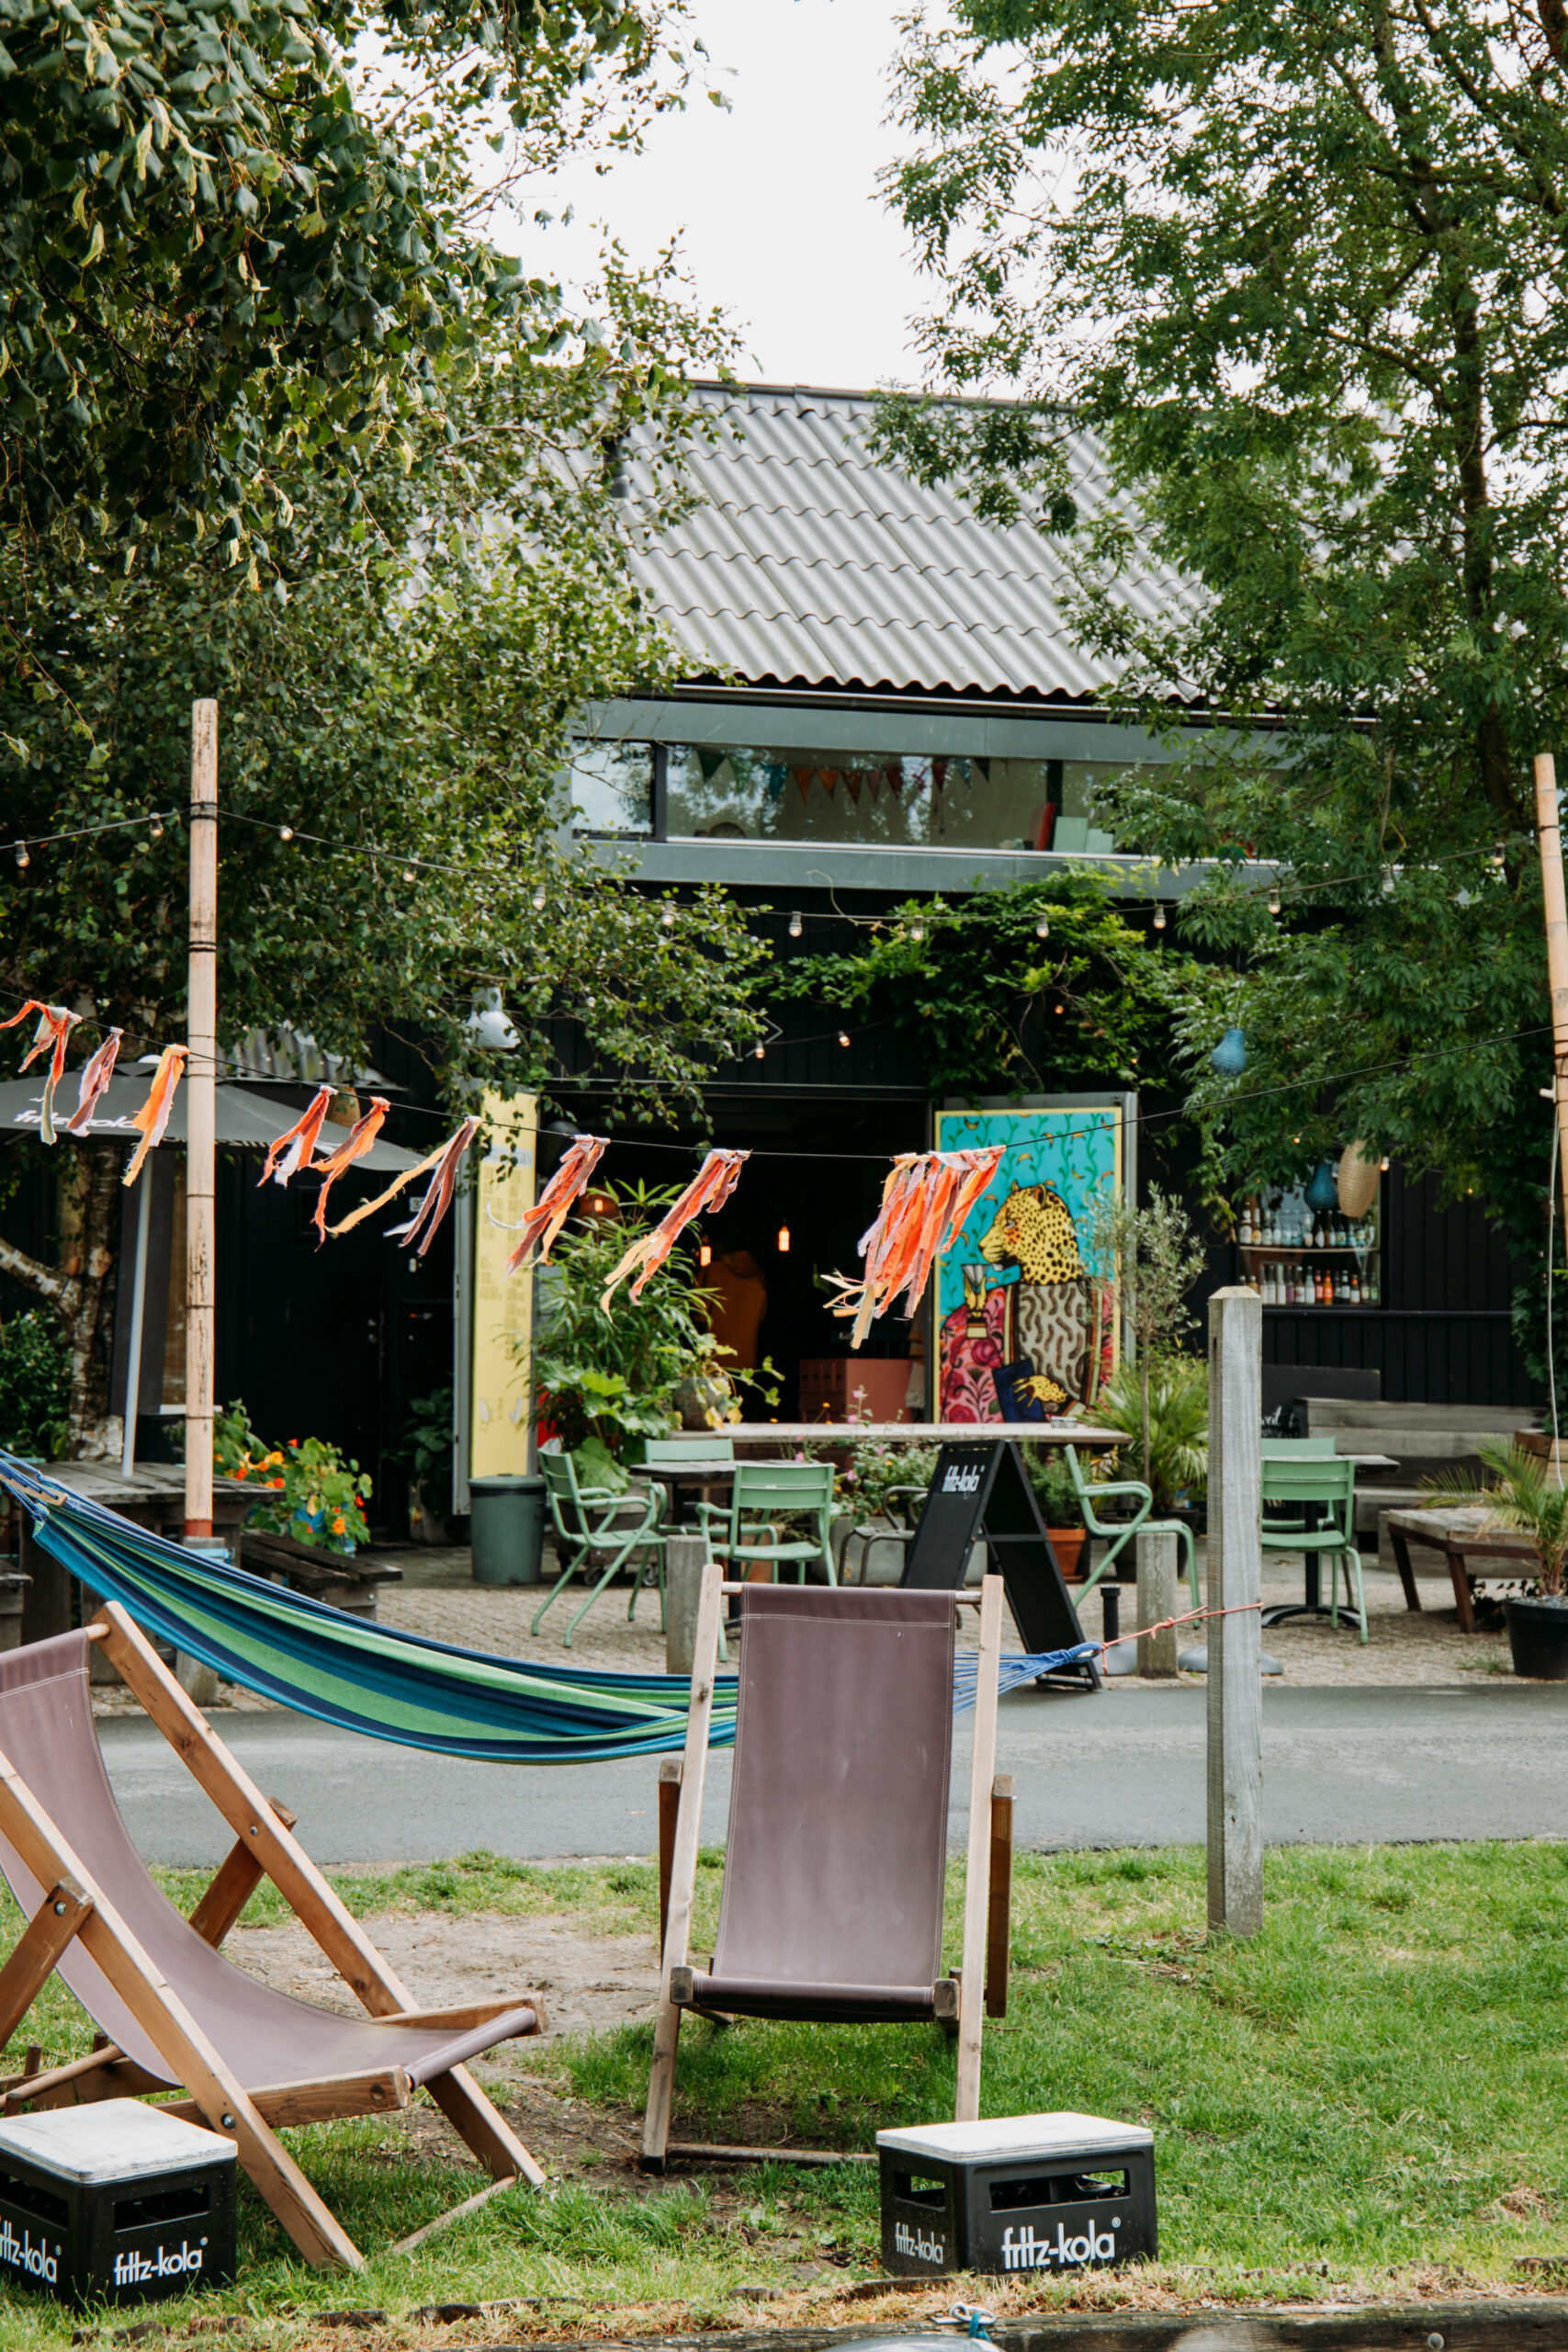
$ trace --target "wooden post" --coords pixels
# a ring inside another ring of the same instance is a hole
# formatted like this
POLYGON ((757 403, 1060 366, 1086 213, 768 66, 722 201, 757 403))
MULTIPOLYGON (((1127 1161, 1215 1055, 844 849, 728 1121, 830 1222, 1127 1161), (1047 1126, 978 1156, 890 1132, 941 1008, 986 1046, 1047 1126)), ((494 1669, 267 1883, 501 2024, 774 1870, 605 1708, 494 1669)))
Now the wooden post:
POLYGON ((694 1653, 675 1835, 662 1943, 660 1992, 640 2162, 644 2170, 663 2171, 667 2150, 681 2012, 671 1997, 671 1972, 688 1963, 692 1917, 715 1677, 724 1601, 722 1565, 711 1561, 704 1574, 694 1646, 694 1653))
POLYGON ((1542 752, 1534 761, 1539 850, 1540 858, 1546 946, 1552 1015, 1555 1102, 1559 1140, 1559 1170, 1565 1222, 1568 1226, 1568 895, 1565 889, 1554 758, 1542 752))
POLYGON ((192 709, 186 1097, 187 1290, 186 1427, 186 1536, 211 1537, 214 1365, 215 1090, 217 1074, 217 887, 218 703, 200 699, 192 709))
POLYGON ((1138 1624, 1137 1668, 1141 1678, 1174 1678, 1178 1672, 1178 1639, 1174 1626, 1152 1636, 1140 1630, 1177 1614, 1179 1536, 1173 1532, 1141 1532, 1134 1538, 1136 1565, 1138 1624))
POLYGON ((984 1989, 986 1973, 993 1792, 998 1715, 998 1688, 1004 1589, 1001 1577, 987 1575, 982 1579, 971 1771, 954 2121, 978 2121, 981 2077, 984 1989))
POLYGON ((1207 1607, 1239 1613, 1211 1616, 1206 1623, 1208 1922, 1211 1931, 1250 1937, 1262 1928, 1260 1602, 1261 1595, 1261 1298, 1247 1287, 1227 1287, 1212 1295, 1209 1309, 1210 1382, 1207 1607))

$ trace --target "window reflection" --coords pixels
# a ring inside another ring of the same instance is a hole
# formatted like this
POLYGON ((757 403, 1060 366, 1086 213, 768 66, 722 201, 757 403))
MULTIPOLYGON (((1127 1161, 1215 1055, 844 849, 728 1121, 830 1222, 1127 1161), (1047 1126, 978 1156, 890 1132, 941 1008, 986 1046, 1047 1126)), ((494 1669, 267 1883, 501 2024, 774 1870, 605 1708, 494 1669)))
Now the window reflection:
POLYGON ((573 810, 573 828, 577 832, 646 835, 652 831, 652 747, 647 742, 578 739, 573 742, 570 765, 566 780, 573 810))
POLYGON ((994 757, 869 753, 741 746, 671 744, 668 753, 668 829, 671 836, 839 842, 859 846, 942 846, 1032 850, 1051 847, 1059 832, 1071 837, 1056 845, 1082 850, 1111 848, 1111 838, 1090 826, 1092 784, 1111 772, 1080 763, 994 757))

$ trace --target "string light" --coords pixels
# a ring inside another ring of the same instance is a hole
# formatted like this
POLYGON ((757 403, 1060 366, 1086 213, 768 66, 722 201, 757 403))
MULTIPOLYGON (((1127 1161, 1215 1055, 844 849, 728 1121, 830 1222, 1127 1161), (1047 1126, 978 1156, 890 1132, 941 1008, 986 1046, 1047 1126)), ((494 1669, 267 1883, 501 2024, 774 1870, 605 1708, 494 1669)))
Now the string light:
POLYGON ((676 924, 676 909, 671 905, 667 905, 662 912, 661 919, 662 927, 667 931, 672 931, 676 924))
POLYGON ((765 1058, 765 1047, 760 1043, 754 1049, 754 1057, 760 1061, 765 1058))
POLYGON ((291 826, 285 824, 278 828, 280 840, 286 843, 291 842, 294 838, 294 830, 291 826))
POLYGON ((412 884, 416 880, 416 873, 413 865, 404 865, 402 878, 405 883, 412 884))
POLYGON ((1054 1004, 1054 1013, 1059 1016, 1065 1013, 1066 1006, 1059 1001, 1054 1004))
POLYGON ((1156 930, 1163 931, 1167 926, 1168 918, 1164 901, 1156 903, 1153 918, 1153 927, 1156 930))
POLYGON ((910 938, 918 944, 924 941, 926 927, 922 918, 918 916, 913 919, 910 927, 910 938))
POLYGON ((793 910, 790 916, 788 925, 788 934, 791 938, 797 939, 803 934, 803 919, 799 910, 793 910))
POLYGON ((532 905, 535 910, 542 911, 547 904, 547 894, 544 885, 541 883, 536 885, 532 895, 532 905))
POLYGON ((1490 854, 1491 864, 1499 869, 1505 865, 1506 854, 1506 844, 1498 842, 1490 854))
POLYGON ((1047 913, 1043 909, 1037 915, 1034 925, 1034 933, 1037 939, 1045 940, 1049 935, 1050 927, 1047 913))
POLYGON ((786 1223, 779 1227, 776 1238, 776 1248, 779 1254, 789 1254, 791 1244, 790 1229, 786 1223))
POLYGON ((154 813, 149 823, 149 835, 151 840, 154 842, 161 840, 164 831, 162 818, 154 813))
POLYGON ((19 839, 15 845, 15 858, 17 868, 24 870, 31 864, 27 843, 19 839))
POLYGON ((841 1030, 838 1035, 838 1042, 840 1047, 847 1048, 851 1046, 851 1037, 849 1033, 841 1030))
POLYGON ((1276 916, 1281 911, 1281 903, 1280 891, 1277 882, 1270 884, 1268 895, 1268 910, 1270 914, 1276 916))

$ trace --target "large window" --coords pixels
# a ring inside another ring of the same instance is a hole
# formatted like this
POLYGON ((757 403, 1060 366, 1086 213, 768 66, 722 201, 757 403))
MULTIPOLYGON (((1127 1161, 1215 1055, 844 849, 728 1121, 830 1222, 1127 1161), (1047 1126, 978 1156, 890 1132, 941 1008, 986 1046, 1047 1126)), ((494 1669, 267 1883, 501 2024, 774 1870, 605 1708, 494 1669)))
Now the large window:
POLYGON ((1094 821, 1097 789, 1120 771, 1120 763, 965 755, 915 754, 726 743, 650 745, 647 742, 600 741, 577 743, 570 786, 580 831, 645 834, 653 829, 655 761, 662 761, 663 825, 667 838, 776 841, 873 846, 1108 852, 1115 843, 1094 821))

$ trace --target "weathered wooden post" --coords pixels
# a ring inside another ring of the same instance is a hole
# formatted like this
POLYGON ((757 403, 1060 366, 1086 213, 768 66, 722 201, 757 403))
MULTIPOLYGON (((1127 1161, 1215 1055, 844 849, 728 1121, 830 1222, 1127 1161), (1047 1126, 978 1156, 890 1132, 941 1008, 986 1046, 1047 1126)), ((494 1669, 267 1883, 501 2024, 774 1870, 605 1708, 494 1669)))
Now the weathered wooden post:
POLYGON ((1568 1219, 1568 894, 1565 889, 1554 758, 1543 752, 1534 759, 1534 775, 1547 956, 1552 1012, 1555 1107, 1560 1138, 1559 1165, 1565 1219, 1568 1219))
POLYGON ((1177 1614, 1179 1539, 1175 1532, 1141 1532, 1134 1538, 1137 1581, 1137 1620, 1140 1633, 1137 1644, 1137 1668, 1140 1676, 1153 1679, 1174 1678, 1178 1672, 1178 1639, 1174 1626, 1151 1635, 1142 1630, 1177 1614))
POLYGON ((186 1098, 187 1278, 185 1535, 212 1537, 214 1362, 215 1144, 217 1057, 217 872, 218 703, 207 698, 192 705, 186 1098))
POLYGON ((1207 1623, 1207 1802, 1208 1919, 1210 1931, 1250 1937, 1262 1926, 1260 1596, 1261 1592, 1261 1298, 1247 1287, 1228 1287, 1214 1293, 1209 1306, 1209 1445, 1207 1607, 1238 1613, 1211 1616, 1207 1623))

